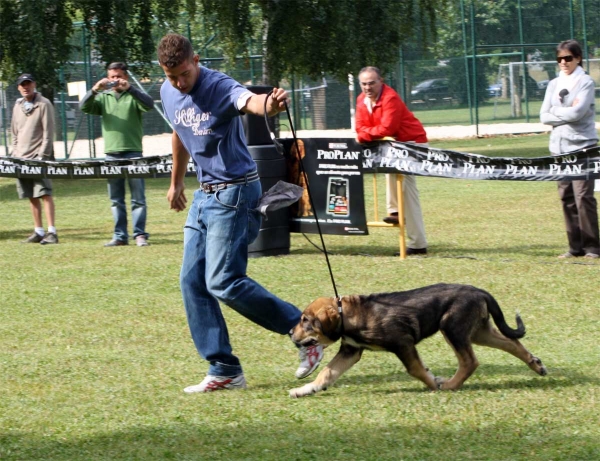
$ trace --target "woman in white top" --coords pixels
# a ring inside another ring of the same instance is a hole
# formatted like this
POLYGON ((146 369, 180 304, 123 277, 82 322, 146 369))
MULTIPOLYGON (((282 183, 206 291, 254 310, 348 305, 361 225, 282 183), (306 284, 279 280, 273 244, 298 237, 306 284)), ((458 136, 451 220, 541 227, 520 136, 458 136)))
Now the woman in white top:
MULTIPOLYGON (((552 126, 549 148, 552 155, 558 155, 585 148, 596 146, 598 142, 598 136, 594 121, 595 113, 595 83, 584 71, 582 65, 582 48, 576 40, 566 40, 557 45, 557 60, 560 70, 559 76, 548 84, 540 115, 541 122, 552 126)), ((594 196, 594 180, 575 180, 571 181, 559 181, 558 186, 559 195, 562 202, 569 246, 569 251, 559 256, 561 258, 569 258, 583 256, 589 258, 598 258, 600 254, 600 243, 596 200, 594 196)))

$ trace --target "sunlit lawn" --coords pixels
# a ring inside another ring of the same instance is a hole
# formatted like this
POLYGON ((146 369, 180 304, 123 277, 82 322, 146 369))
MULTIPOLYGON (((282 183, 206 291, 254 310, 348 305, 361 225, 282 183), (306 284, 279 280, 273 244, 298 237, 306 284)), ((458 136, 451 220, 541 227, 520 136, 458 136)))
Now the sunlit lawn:
MULTIPOLYGON (((566 235, 554 182, 477 181, 423 178, 418 180, 429 243, 429 256, 401 260, 393 256, 398 240, 395 230, 374 229, 365 237, 325 236, 336 284, 341 294, 404 290, 439 282, 468 283, 487 289, 498 299, 511 326, 518 310, 528 328, 523 343, 546 363, 550 374, 542 379, 513 357, 496 350, 476 348, 481 366, 458 393, 430 392, 408 375, 392 354, 365 352, 362 360, 325 393, 293 401, 286 392, 299 384, 293 375, 298 362, 295 348, 287 338, 263 330, 224 307, 235 354, 241 358, 249 386, 247 391, 188 396, 181 389, 202 379, 208 366, 197 356, 189 335, 178 288, 184 215, 169 211, 165 199, 168 180, 148 180, 150 247, 103 248, 102 244, 110 238, 112 225, 105 180, 55 181, 59 245, 45 247, 18 243, 32 231, 28 204, 17 200, 13 179, 0 179, 0 265, 1 269, 0 374, 0 459, 15 460, 326 460, 585 460, 600 459, 600 364, 599 263, 579 260, 565 261, 555 257, 566 250, 566 235)), ((324 258, 301 234, 292 234, 289 256, 250 259, 249 274, 277 295, 302 307, 318 296, 334 295, 324 258)), ((545 156, 547 135, 436 142, 436 146, 491 155, 545 156)), ((420 345, 421 357, 436 375, 449 376, 455 371, 456 358, 439 334, 420 345)), ((371 177, 366 177, 367 212, 372 215, 371 177)), ((338 349, 336 344, 327 350, 325 361, 330 360, 338 349)), ((383 177, 378 182, 383 196, 383 177)))

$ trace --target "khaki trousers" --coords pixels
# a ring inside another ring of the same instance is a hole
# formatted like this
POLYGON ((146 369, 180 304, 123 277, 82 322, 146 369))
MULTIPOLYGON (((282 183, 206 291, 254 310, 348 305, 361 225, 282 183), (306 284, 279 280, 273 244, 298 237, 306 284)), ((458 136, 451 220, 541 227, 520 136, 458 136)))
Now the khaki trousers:
MULTIPOLYGON (((403 175, 402 189, 404 200, 404 210, 407 241, 407 247, 414 249, 422 249, 427 247, 427 243, 423 218, 415 176, 411 175, 403 175)), ((388 214, 394 213, 398 213, 398 201, 396 180, 397 174, 386 174, 386 203, 388 214)))

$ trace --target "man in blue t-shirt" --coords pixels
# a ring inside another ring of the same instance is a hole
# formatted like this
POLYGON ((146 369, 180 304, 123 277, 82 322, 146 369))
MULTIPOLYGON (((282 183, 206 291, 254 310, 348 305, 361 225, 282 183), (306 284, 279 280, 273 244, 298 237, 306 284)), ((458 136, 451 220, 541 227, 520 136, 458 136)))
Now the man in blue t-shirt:
MULTIPOLYGON (((248 245, 257 237, 261 222, 260 212, 256 210, 262 191, 255 164, 247 148, 240 116, 247 113, 263 116, 266 108, 267 115, 273 116, 286 109, 287 91, 275 87, 270 95, 256 95, 225 74, 199 66, 199 57, 195 54, 188 39, 178 34, 169 34, 162 38, 158 46, 158 60, 167 78, 160 89, 164 110, 174 129, 172 137, 173 161, 171 184, 167 196, 171 209, 182 212, 186 207, 187 199, 184 193, 184 179, 190 155, 195 166, 200 187, 195 192, 184 229, 184 251, 180 279, 181 290, 191 335, 199 354, 210 363, 207 375, 201 383, 184 389, 185 393, 208 392, 218 390, 247 388, 240 361, 232 352, 227 328, 219 304, 219 300, 265 329, 286 335, 300 319, 301 313, 297 307, 278 298, 246 275, 248 245)), ((300 366, 296 372, 297 378, 304 378, 316 369, 323 355, 321 345, 300 349, 300 366)))

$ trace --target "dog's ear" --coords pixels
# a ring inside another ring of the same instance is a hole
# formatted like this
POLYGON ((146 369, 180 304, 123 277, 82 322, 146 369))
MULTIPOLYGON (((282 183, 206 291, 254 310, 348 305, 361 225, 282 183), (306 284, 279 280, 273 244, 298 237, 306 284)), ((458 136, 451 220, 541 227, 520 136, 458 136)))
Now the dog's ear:
POLYGON ((321 323, 319 319, 318 318, 314 318, 312 322, 312 326, 313 330, 318 332, 322 332, 323 328, 321 323))
POLYGON ((339 319, 339 314, 336 306, 334 302, 329 297, 329 301, 323 304, 316 314, 315 323, 315 327, 317 327, 317 321, 319 325, 318 328, 324 335, 329 336, 335 333, 338 327, 339 319))

